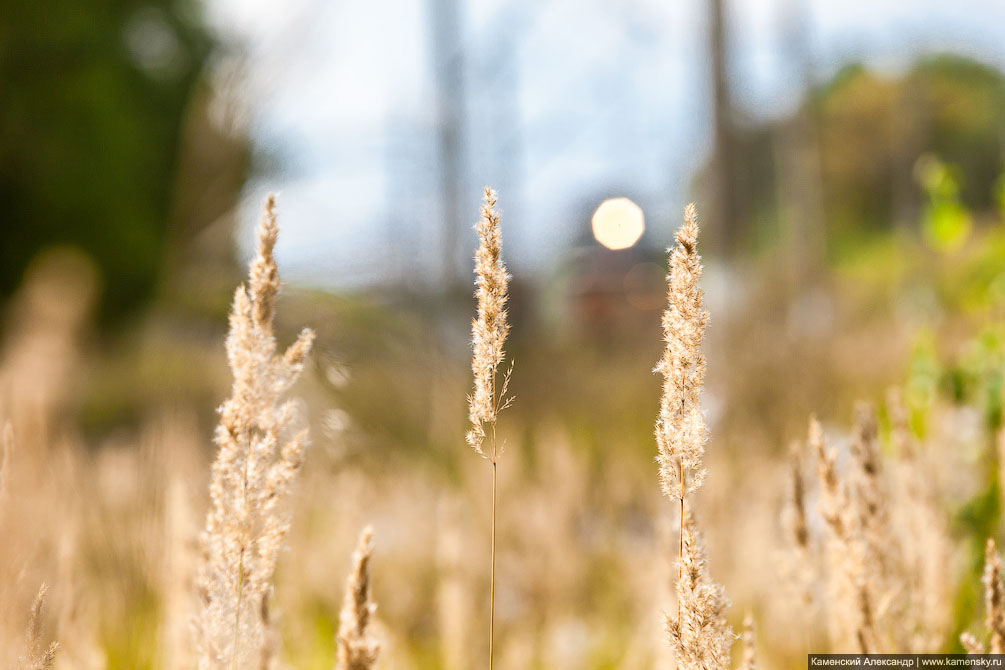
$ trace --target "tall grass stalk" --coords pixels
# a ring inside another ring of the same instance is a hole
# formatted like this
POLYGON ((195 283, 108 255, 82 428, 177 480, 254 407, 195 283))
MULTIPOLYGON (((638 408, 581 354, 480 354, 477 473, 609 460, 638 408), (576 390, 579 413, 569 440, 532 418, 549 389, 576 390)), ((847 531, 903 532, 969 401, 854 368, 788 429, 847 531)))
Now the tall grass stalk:
POLYGON ((372 552, 372 541, 373 529, 368 525, 361 533, 353 557, 353 568, 347 580, 343 604, 339 618, 339 628, 336 640, 338 648, 335 670, 371 670, 376 663, 381 646, 369 633, 368 626, 376 610, 376 605, 372 602, 370 594, 370 575, 369 564, 372 552))
POLYGON ((42 643, 41 629, 42 625, 42 611, 48 589, 47 585, 43 583, 40 588, 32 605, 27 630, 25 636, 25 652, 19 660, 17 670, 52 670, 59 647, 58 641, 46 646, 42 643))
POLYGON ((680 522, 676 617, 667 616, 668 635, 677 655, 678 667, 687 670, 694 668, 715 669, 727 667, 732 632, 724 616, 729 603, 723 589, 709 577, 704 546, 693 515, 685 506, 686 496, 699 488, 704 480, 703 454, 708 433, 700 406, 706 363, 701 347, 709 316, 699 284, 703 268, 697 250, 698 225, 695 205, 689 204, 684 211, 684 223, 676 234, 677 245, 669 251, 669 271, 667 277, 667 306, 661 319, 665 349, 654 371, 663 374, 663 391, 655 430, 661 486, 664 494, 679 503, 680 522))
POLYGON ((220 408, 221 419, 214 438, 219 450, 212 468, 210 488, 211 503, 202 537, 203 553, 198 582, 203 605, 196 624, 200 670, 218 670, 269 666, 275 654, 269 608, 272 575, 290 522, 282 506, 300 467, 307 438, 306 430, 290 434, 295 413, 293 403, 282 399, 301 371, 315 335, 308 329, 283 353, 277 353, 273 324, 280 281, 273 253, 278 234, 274 198, 269 195, 258 233, 257 252, 249 267, 249 284, 237 288, 230 316, 230 330, 226 344, 228 361, 234 377, 231 397, 220 408))
MULTIPOLYGON (((655 370, 663 375, 663 392, 655 432, 659 452, 660 478, 664 494, 679 501, 679 564, 684 552, 685 496, 700 487, 705 476, 702 460, 707 431, 699 404, 706 364, 704 355, 700 349, 709 315, 703 304, 703 295, 698 284, 702 271, 701 261, 697 251, 698 229, 695 206, 689 203, 684 212, 685 222, 676 235, 677 244, 669 253, 669 273, 667 277, 667 306, 661 318, 665 348, 655 370)), ((679 567, 678 581, 683 576, 679 567)))
POLYGON ((493 669, 496 551, 497 485, 498 459, 502 451, 498 443, 496 427, 498 414, 512 402, 513 398, 507 394, 512 365, 499 382, 499 368, 505 358, 504 345, 510 329, 507 319, 508 282, 510 278, 501 257, 500 217, 495 208, 497 197, 492 189, 485 187, 480 220, 474 225, 480 241, 475 256, 477 314, 472 323, 472 332, 474 389, 469 398, 469 416, 472 426, 466 437, 468 443, 477 453, 490 462, 492 470, 490 587, 489 628, 489 670, 493 669), (483 447, 485 438, 489 437, 490 447, 487 453, 483 447))

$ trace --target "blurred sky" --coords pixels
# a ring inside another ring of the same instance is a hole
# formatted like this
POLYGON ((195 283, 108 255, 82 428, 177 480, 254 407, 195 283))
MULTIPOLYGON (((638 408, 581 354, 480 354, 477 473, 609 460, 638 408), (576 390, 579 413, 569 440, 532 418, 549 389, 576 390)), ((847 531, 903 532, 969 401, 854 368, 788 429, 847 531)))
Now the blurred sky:
MULTIPOLYGON (((605 197, 625 194, 645 210, 648 242, 664 246, 688 196, 689 180, 711 146, 709 75, 705 0, 458 0, 460 44, 454 49, 463 57, 465 211, 458 275, 475 242, 467 224, 476 218, 481 185, 497 187, 504 216, 505 254, 515 272, 549 271, 571 244, 588 236, 590 211, 605 197)), ((354 288, 389 279, 431 284, 442 269, 437 103, 430 15, 436 0, 208 0, 211 23, 227 38, 243 43, 248 51, 250 120, 253 142, 274 159, 273 170, 247 186, 241 222, 250 227, 266 190, 279 190, 284 231, 278 251, 287 279, 341 289, 354 288)), ((813 79, 824 80, 845 64, 859 60, 895 72, 921 54, 939 51, 963 53, 1005 69, 1005 3, 1000 0, 727 0, 734 96, 743 114, 755 118, 772 118, 792 111, 804 79, 793 49, 803 39, 813 79)))

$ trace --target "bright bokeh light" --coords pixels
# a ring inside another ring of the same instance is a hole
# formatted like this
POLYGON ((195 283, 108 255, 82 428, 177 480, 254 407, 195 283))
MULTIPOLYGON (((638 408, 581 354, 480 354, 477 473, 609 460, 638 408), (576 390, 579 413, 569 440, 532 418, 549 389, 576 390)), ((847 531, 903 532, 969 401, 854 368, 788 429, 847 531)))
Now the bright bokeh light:
POLYGON ((592 231, 597 241, 607 248, 614 250, 626 249, 634 245, 640 238, 644 230, 644 217, 641 208, 628 198, 620 197, 606 200, 599 205, 592 218, 592 231))

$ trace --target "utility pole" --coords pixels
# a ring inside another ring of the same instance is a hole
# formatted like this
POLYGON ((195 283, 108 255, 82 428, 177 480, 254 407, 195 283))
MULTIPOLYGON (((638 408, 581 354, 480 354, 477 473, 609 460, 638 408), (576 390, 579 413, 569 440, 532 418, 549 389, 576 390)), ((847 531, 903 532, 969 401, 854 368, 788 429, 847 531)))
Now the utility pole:
POLYGON ((792 285, 804 287, 815 278, 825 259, 826 248, 821 159, 816 119, 811 98, 813 83, 811 48, 808 38, 809 17, 802 0, 783 0, 781 16, 784 59, 798 70, 796 79, 801 87, 799 104, 791 118, 778 129, 774 141, 777 170, 776 181, 780 214, 785 227, 784 232, 788 246, 792 285))
POLYGON ((712 215, 712 226, 720 253, 731 256, 745 247, 747 221, 745 207, 745 192, 743 188, 742 167, 739 162, 742 157, 734 115, 734 110, 729 83, 729 54, 727 33, 725 0, 709 0, 709 45, 713 80, 714 154, 711 167, 713 187, 709 210, 712 215))
POLYGON ((462 195, 464 168, 465 95, 464 80, 464 55, 461 45, 459 0, 428 0, 430 13, 432 61, 436 88, 438 127, 438 157, 440 169, 442 266, 441 271, 441 289, 446 291, 457 282, 460 243, 464 238, 462 195))

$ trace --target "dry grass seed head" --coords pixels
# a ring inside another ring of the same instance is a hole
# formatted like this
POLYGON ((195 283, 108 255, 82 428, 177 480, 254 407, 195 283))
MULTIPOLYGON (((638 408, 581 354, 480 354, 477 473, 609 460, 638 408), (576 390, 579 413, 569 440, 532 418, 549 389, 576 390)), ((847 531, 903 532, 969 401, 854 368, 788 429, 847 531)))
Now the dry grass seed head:
POLYGON ((678 667, 682 670, 724 670, 729 667, 730 650, 734 636, 725 616, 730 603, 722 586, 712 581, 708 572, 706 551, 692 513, 687 513, 683 530, 684 544, 681 560, 682 575, 677 584, 677 596, 679 604, 679 615, 667 614, 667 632, 677 657, 678 667))
POLYGON ((809 527, 807 519, 805 483, 803 477, 801 446, 796 442, 790 448, 788 488, 784 506, 782 512, 782 524, 788 541, 798 552, 808 552, 810 548, 810 538, 809 527))
POLYGON ((248 285, 237 288, 230 316, 230 330, 226 343, 228 361, 234 377, 231 396, 223 403, 215 436, 218 452, 212 468, 210 490, 211 503, 203 536, 203 557, 198 579, 203 606, 196 626, 201 670, 269 664, 273 646, 268 604, 272 576, 289 524, 283 505, 301 464, 307 439, 306 430, 290 435, 295 413, 293 404, 283 398, 301 372, 315 335, 307 329, 283 354, 277 354, 273 323, 279 281, 274 252, 278 231, 274 197, 268 197, 259 230, 257 252, 250 264, 248 285))
POLYGON ((905 566, 904 552, 900 544, 900 537, 891 520, 892 503, 887 473, 879 453, 877 424, 874 409, 868 403, 859 403, 856 408, 855 431, 851 447, 853 466, 851 474, 852 502, 857 512, 863 565, 860 570, 861 588, 869 593, 870 618, 864 618, 878 645, 891 649, 908 649, 915 633, 910 622, 907 599, 911 591, 905 566))
POLYGON ((867 586, 863 573, 866 565, 866 548, 862 537, 859 519, 847 482, 837 470, 837 453, 827 446, 821 426, 815 417, 810 417, 808 443, 817 460, 817 478, 820 490, 819 501, 819 512, 826 524, 826 566, 829 633, 832 645, 846 651, 853 649, 860 652, 871 647, 873 636, 869 623, 871 619, 867 586))
POLYGON ((697 252, 698 223, 694 204, 685 207, 684 223, 676 234, 677 245, 669 250, 669 269, 667 277, 667 305, 662 317, 664 351, 654 370, 663 375, 663 388, 658 419, 655 428, 661 484, 664 494, 673 499, 681 499, 701 486, 704 479, 703 454, 708 435, 700 404, 700 394, 703 386, 706 362, 701 346, 709 318, 699 283, 702 272, 701 258, 697 252))
POLYGON ((339 629, 337 637, 338 650, 335 670, 369 670, 375 665, 381 645, 369 634, 368 627, 377 607, 370 599, 370 582, 369 563, 372 552, 372 528, 368 526, 361 533, 353 558, 353 568, 347 580, 346 591, 339 619, 339 629))
POLYGON ((995 542, 992 538, 988 538, 985 547, 985 563, 982 578, 982 584, 984 589, 985 625, 990 635, 990 644, 988 649, 971 633, 965 632, 960 635, 960 642, 968 654, 1001 654, 1005 645, 1005 587, 1002 582, 1001 563, 995 542))
POLYGON ((1005 653, 1005 591, 1003 587, 1001 569, 1001 563, 994 540, 990 538, 986 542, 985 555, 985 566, 982 579, 985 596, 985 624, 990 634, 990 640, 989 653, 996 654, 1005 653))
POLYGON ((806 608, 816 603, 816 584, 820 575, 819 559, 810 529, 809 512, 807 508, 807 483, 805 479, 803 445, 798 441, 791 443, 788 463, 787 490, 780 514, 780 522, 783 538, 783 543, 778 558, 779 571, 791 603, 800 613, 802 625, 811 625, 804 615, 806 608))
POLYGON ((817 477, 820 488, 820 499, 819 503, 821 515, 832 531, 839 536, 843 536, 845 523, 844 516, 847 509, 847 497, 837 470, 837 455, 835 451, 827 446, 821 425, 815 416, 811 416, 809 421, 808 442, 810 450, 816 457, 817 465, 817 477))
POLYGON ((507 318, 508 285, 510 278, 501 257, 501 244, 500 217, 495 208, 497 200, 496 194, 492 189, 485 187, 481 216, 475 227, 480 242, 475 257, 477 313, 472 322, 472 370, 474 378, 474 389, 469 398, 469 416, 472 426, 466 436, 467 443, 479 454, 492 460, 496 459, 497 453, 486 454, 482 446, 486 433, 486 425, 494 425, 499 412, 507 406, 511 399, 507 396, 509 374, 499 381, 498 371, 505 358, 504 346, 510 329, 507 318))
POLYGON ((49 670, 53 667, 59 646, 57 642, 52 642, 48 647, 44 647, 41 640, 42 612, 48 588, 43 582, 33 602, 30 612, 29 620, 25 636, 25 653, 19 660, 18 670, 49 670))

